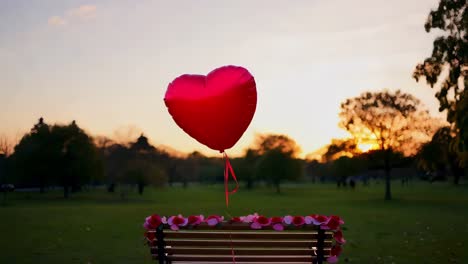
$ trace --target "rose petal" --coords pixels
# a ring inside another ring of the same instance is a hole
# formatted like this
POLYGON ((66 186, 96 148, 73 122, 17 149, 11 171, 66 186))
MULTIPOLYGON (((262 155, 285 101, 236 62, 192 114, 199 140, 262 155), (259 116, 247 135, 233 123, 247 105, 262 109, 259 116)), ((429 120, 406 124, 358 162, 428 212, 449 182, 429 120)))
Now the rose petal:
POLYGON ((328 217, 321 215, 312 215, 310 216, 314 219, 313 221, 314 225, 319 225, 328 223, 329 219, 328 217))
POLYGON ((284 230, 284 226, 282 224, 278 223, 273 225, 273 229, 277 231, 282 231, 284 230))
POLYGON ((272 217, 271 216, 270 221, 272 224, 281 223, 283 222, 283 218, 281 217, 272 217))
POLYGON ((153 232, 147 232, 146 231, 145 236, 147 239, 148 240, 151 242, 155 239, 155 233, 153 232))
POLYGON ((305 224, 312 224, 314 219, 310 216, 307 216, 303 219, 305 220, 305 224))
POLYGON ((263 216, 259 216, 254 219, 254 222, 258 223, 263 226, 267 226, 271 223, 269 218, 263 216))
POLYGON ((289 215, 288 215, 284 217, 283 220, 284 223, 290 225, 292 223, 293 217, 289 215))
POLYGON ((167 224, 171 225, 172 226, 173 225, 173 221, 175 217, 176 216, 172 216, 168 218, 170 219, 167 220, 167 224))
POLYGON ((332 256, 328 258, 327 257, 327 262, 330 263, 337 263, 338 261, 338 257, 336 256, 332 256))
POLYGON ((170 229, 175 231, 179 230, 179 227, 176 225, 172 225, 171 224, 170 229))
POLYGON ((339 243, 342 244, 346 243, 346 241, 343 237, 342 231, 340 230, 339 230, 335 232, 334 235, 335 240, 339 243))
POLYGON ((246 223, 251 223, 255 217, 254 215, 248 215, 244 217, 243 221, 246 223))
POLYGON ((262 227, 259 223, 255 222, 253 222, 250 227, 253 229, 261 229, 262 227))
POLYGON ((305 222, 304 217, 300 216, 294 216, 293 219, 292 223, 296 226, 302 226, 305 222))
POLYGON ((184 221, 182 221, 184 222, 179 225, 181 226, 186 226, 188 223, 188 219, 187 218, 183 218, 184 221))
POLYGON ((237 223, 242 222, 242 218, 240 217, 233 217, 230 221, 230 222, 235 223, 237 223))
POLYGON ((214 226, 218 224, 218 219, 214 218, 211 218, 206 221, 209 226, 214 226))

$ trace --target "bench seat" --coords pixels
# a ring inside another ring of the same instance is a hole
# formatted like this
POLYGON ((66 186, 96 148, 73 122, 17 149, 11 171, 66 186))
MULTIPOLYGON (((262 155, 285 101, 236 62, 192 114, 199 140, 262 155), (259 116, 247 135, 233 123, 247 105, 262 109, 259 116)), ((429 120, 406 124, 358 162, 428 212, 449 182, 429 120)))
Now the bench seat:
POLYGON ((233 223, 224 221, 215 226, 210 226, 205 223, 194 226, 181 227, 178 231, 171 230, 169 224, 162 224, 156 229, 147 231, 147 240, 152 256, 161 263, 211 263, 253 263, 257 264, 264 263, 323 263, 329 257, 334 241, 333 232, 321 229, 320 226, 308 225, 297 227, 291 226, 280 232, 270 229, 252 230, 249 223, 233 223))

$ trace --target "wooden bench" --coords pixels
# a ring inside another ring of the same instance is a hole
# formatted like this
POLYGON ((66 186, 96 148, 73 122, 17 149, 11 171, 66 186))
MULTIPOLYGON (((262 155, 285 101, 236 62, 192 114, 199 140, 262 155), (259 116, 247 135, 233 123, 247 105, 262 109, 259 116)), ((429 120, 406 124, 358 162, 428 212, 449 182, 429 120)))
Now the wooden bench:
POLYGON ((155 230, 146 231, 154 234, 147 238, 151 253, 154 259, 158 260, 160 264, 171 263, 254 263, 288 263, 293 264, 306 263, 323 264, 330 253, 333 242, 333 232, 320 229, 316 226, 291 227, 279 232, 271 229, 267 230, 253 230, 248 223, 230 223, 225 221, 215 227, 203 223, 197 226, 186 228, 182 227, 177 231, 171 230, 167 224, 162 224, 155 230))

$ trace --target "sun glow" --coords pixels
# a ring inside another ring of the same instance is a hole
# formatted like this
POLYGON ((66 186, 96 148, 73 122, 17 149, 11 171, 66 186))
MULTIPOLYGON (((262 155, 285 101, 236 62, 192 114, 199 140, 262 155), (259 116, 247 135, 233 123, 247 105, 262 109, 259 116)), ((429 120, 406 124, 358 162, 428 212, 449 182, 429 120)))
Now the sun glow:
POLYGON ((369 151, 372 150, 378 149, 378 145, 377 144, 367 143, 361 143, 357 145, 358 149, 362 152, 364 153, 369 151))

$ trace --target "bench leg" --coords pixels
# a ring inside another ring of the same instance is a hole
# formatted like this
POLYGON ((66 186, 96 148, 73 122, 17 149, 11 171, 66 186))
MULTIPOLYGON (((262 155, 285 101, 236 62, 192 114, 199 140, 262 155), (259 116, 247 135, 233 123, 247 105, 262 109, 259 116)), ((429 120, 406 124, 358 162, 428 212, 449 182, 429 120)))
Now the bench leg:
POLYGON ((324 249, 325 231, 321 229, 318 230, 317 249, 317 264, 323 264, 324 260, 324 249))
POLYGON ((157 244, 158 260, 159 264, 166 264, 168 263, 167 260, 165 253, 165 248, 164 235, 162 227, 162 224, 161 226, 157 228, 156 232, 157 244))

